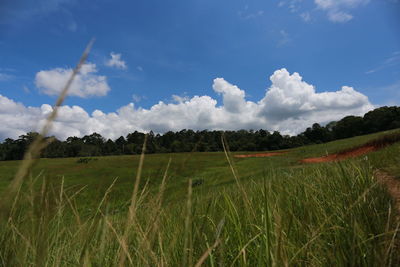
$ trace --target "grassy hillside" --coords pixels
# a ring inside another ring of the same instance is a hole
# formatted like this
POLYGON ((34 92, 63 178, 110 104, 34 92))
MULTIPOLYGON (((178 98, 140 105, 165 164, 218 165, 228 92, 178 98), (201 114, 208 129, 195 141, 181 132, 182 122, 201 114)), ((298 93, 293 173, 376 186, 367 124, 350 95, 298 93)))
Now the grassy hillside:
MULTIPOLYGON (((87 163, 77 163, 77 158, 57 159, 41 159, 32 172, 31 178, 25 182, 10 214, 2 214, 0 236, 0 266, 116 266, 175 265, 187 266, 203 263, 212 266, 238 265, 257 266, 305 265, 318 266, 336 265, 357 266, 378 266, 398 264, 394 248, 397 228, 391 199, 373 177, 373 170, 379 168, 400 176, 400 143, 368 155, 335 163, 301 164, 299 159, 334 153, 350 147, 362 144, 386 133, 370 135, 289 150, 286 154, 265 158, 236 158, 231 155, 227 159, 224 153, 146 154, 138 193, 132 195, 139 162, 139 156, 100 157, 87 163)), ((0 162, 0 191, 4 194, 20 163, 16 161, 0 162)))

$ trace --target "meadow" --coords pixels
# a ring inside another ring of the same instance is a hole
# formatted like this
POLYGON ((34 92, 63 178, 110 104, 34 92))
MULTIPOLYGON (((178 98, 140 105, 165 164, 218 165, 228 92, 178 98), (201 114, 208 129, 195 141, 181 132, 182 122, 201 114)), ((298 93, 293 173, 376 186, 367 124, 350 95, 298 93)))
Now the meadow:
MULTIPOLYGON (((396 176, 400 175, 400 143, 362 156, 341 161, 315 164, 304 164, 299 162, 302 158, 322 156, 359 145, 391 132, 383 132, 328 143, 297 148, 276 156, 261 158, 237 158, 231 152, 153 154, 99 157, 83 162, 78 158, 40 159, 24 181, 21 189, 10 202, 8 212, 2 212, 0 219, 0 266, 201 266, 372 266, 397 266, 400 262, 397 252, 399 224, 393 202, 386 190, 374 177, 374 170, 381 169, 396 176)), ((4 196, 22 161, 2 161, 0 165, 0 193, 4 196)))

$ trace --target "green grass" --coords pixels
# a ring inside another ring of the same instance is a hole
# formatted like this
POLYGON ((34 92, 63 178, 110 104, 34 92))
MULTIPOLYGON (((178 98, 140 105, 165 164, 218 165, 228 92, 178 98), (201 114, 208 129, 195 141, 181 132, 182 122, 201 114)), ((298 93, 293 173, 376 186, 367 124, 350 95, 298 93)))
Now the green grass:
MULTIPOLYGON (((232 165, 228 163, 224 153, 193 153, 145 155, 138 195, 132 194, 139 163, 139 156, 123 156, 101 157, 86 164, 78 164, 76 158, 60 159, 41 159, 24 182, 19 198, 10 213, 0 218, 0 266, 119 266, 193 266, 202 258, 207 266, 395 266, 400 263, 395 248, 398 227, 392 207, 392 201, 383 188, 373 179, 373 170, 379 168, 400 176, 400 143, 363 156, 336 163, 300 164, 299 159, 333 153, 366 142, 386 133, 375 134, 289 150, 287 154, 266 158, 230 158, 232 165), (203 180, 202 184, 192 188, 188 186, 191 180, 203 180), (134 209, 128 210, 132 198, 136 204, 134 209)), ((0 162, 0 192, 4 195, 21 162, 0 162)))

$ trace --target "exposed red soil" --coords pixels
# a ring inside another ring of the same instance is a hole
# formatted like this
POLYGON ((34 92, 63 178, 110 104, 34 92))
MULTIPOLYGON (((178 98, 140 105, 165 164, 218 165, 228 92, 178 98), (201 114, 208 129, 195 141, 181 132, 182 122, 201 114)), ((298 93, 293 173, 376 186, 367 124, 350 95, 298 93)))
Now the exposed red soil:
POLYGON ((380 148, 379 147, 371 146, 362 146, 364 147, 359 147, 354 149, 339 153, 327 155, 326 156, 311 158, 307 158, 300 161, 300 162, 305 163, 315 163, 326 162, 337 161, 352 157, 356 157, 376 150, 380 148))
POLYGON ((387 191, 394 201, 395 205, 395 209, 397 213, 397 217, 399 220, 400 212, 400 180, 395 178, 395 177, 383 171, 379 170, 375 171, 374 176, 377 180, 378 183, 386 187, 387 191))
MULTIPOLYGON (((381 170, 377 170, 374 172, 374 176, 378 183, 385 187, 388 193, 393 200, 394 204, 393 211, 394 209, 394 218, 398 224, 400 221, 400 180, 393 176, 381 170)), ((398 233, 393 237, 395 237, 392 250, 395 251, 399 251, 400 247, 400 239, 398 233)), ((399 266, 400 258, 399 254, 394 254, 394 258, 393 260, 396 264, 390 266, 399 266)))
POLYGON ((394 133, 386 135, 368 142, 363 145, 348 149, 342 151, 338 153, 319 157, 311 158, 307 158, 299 161, 302 163, 313 163, 328 162, 337 161, 352 157, 356 157, 374 151, 378 150, 395 143, 400 141, 400 132, 396 132, 394 133))
POLYGON ((283 152, 277 152, 261 153, 254 154, 238 155, 234 155, 234 157, 238 158, 242 158, 259 157, 268 157, 275 156, 287 153, 289 153, 285 151, 283 152))

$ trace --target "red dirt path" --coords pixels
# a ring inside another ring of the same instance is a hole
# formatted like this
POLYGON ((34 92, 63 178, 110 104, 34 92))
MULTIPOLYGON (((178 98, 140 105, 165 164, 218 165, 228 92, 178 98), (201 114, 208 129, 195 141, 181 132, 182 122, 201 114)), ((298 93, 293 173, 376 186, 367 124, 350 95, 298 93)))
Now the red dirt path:
POLYGON ((379 147, 373 146, 362 146, 364 147, 360 147, 343 152, 320 157, 311 158, 307 158, 300 161, 300 162, 305 163, 315 163, 326 162, 337 161, 352 157, 356 157, 376 150, 380 148, 379 147))
POLYGON ((260 153, 254 154, 238 155, 234 155, 234 157, 238 158, 242 158, 259 157, 268 157, 275 156, 287 153, 288 152, 270 152, 268 153, 260 153))
POLYGON ((394 133, 386 135, 368 142, 363 145, 342 151, 338 153, 324 156, 320 157, 310 158, 305 158, 299 162, 306 163, 315 163, 326 162, 337 161, 348 158, 353 157, 359 156, 370 152, 378 150, 395 143, 400 141, 400 132, 394 132, 394 133))
MULTIPOLYGON (((393 200, 394 202, 394 211, 395 220, 398 222, 396 223, 400 222, 400 180, 393 176, 381 170, 377 170, 374 172, 374 176, 378 183, 386 187, 387 191, 393 200)), ((393 247, 393 251, 399 251, 400 247, 400 239, 397 234, 397 238, 394 241, 393 247)), ((397 255, 394 259, 395 262, 400 262, 400 258, 397 253, 397 255)), ((398 266, 400 265, 395 265, 398 266)))
POLYGON ((394 201, 395 207, 397 214, 397 219, 400 220, 400 180, 397 179, 393 176, 381 170, 376 170, 374 174, 374 175, 378 182, 379 183, 386 187, 389 194, 392 198, 394 201))

